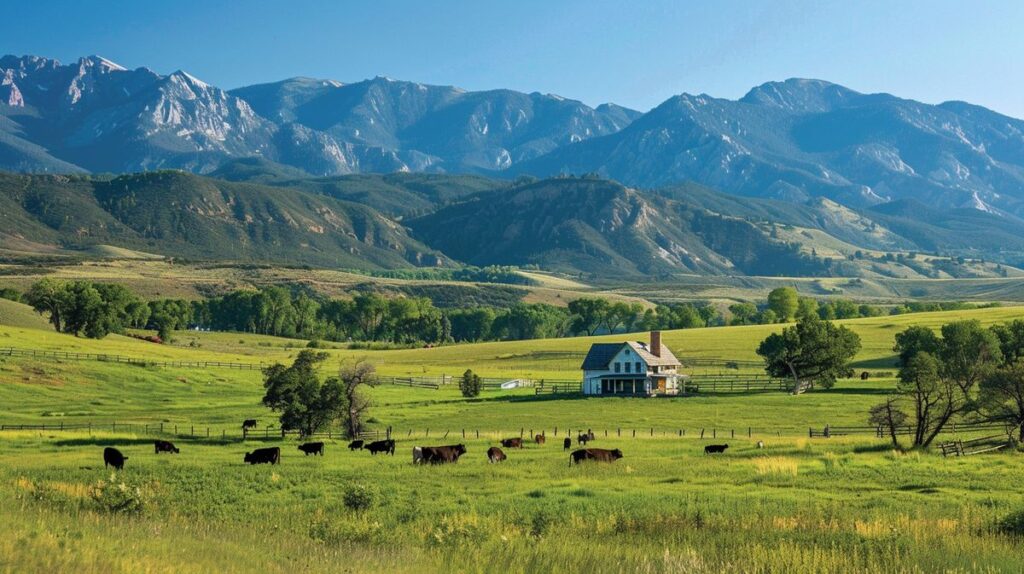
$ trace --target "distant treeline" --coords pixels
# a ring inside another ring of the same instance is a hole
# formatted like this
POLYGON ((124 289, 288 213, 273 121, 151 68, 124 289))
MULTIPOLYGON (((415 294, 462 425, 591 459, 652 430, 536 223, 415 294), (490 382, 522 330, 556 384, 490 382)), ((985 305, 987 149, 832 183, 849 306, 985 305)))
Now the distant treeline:
POLYGON ((713 304, 678 303, 647 308, 639 303, 584 297, 570 302, 566 308, 539 303, 518 303, 506 309, 478 306, 456 309, 439 309, 427 297, 387 297, 374 293, 356 293, 351 299, 327 298, 305 289, 274 286, 258 289, 238 290, 216 297, 190 301, 182 299, 143 300, 121 284, 44 279, 36 283, 23 295, 10 288, 0 289, 0 297, 23 301, 45 316, 58 331, 97 338, 132 328, 157 330, 161 339, 169 340, 175 330, 192 328, 253 333, 303 339, 403 345, 529 339, 673 329, 786 322, 811 313, 825 319, 842 319, 914 312, 976 308, 980 305, 965 303, 911 302, 892 307, 862 304, 844 300, 820 301, 800 296, 790 287, 773 290, 765 304, 737 303, 725 309, 713 304))
POLYGON ((733 325, 769 324, 792 321, 802 316, 813 314, 824 320, 847 319, 925 312, 974 309, 998 306, 998 303, 986 303, 911 301, 896 305, 882 305, 860 304, 850 300, 841 299, 818 300, 808 297, 801 297, 793 287, 782 287, 771 291, 765 304, 758 305, 747 302, 733 304, 728 307, 730 317, 727 323, 733 325))
POLYGON ((510 266, 494 266, 485 267, 439 268, 424 268, 366 271, 345 269, 349 272, 373 277, 410 280, 432 280, 507 284, 528 286, 537 284, 537 282, 521 274, 518 268, 510 266))

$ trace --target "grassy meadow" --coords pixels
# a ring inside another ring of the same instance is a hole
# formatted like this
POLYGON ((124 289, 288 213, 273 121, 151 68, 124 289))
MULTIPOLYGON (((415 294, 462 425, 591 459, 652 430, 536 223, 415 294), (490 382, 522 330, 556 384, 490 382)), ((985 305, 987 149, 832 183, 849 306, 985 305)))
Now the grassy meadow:
MULTIPOLYGON (((1024 499, 1019 495, 1024 458, 1014 450, 949 460, 932 451, 900 453, 871 436, 806 439, 808 426, 865 424, 866 410, 893 386, 893 335, 911 324, 939 325, 962 317, 990 324, 1024 316, 1024 308, 1005 307, 844 321, 863 338, 857 367, 875 374, 868 380, 841 380, 834 389, 794 397, 782 392, 708 393, 673 399, 600 399, 535 397, 530 389, 485 392, 477 399, 463 399, 455 388, 418 389, 385 385, 372 390, 371 428, 394 427, 399 449, 394 457, 347 451, 344 441, 328 440, 325 457, 303 457, 292 440, 238 437, 242 418, 259 418, 261 430, 274 416, 260 405, 262 389, 259 371, 184 368, 0 355, 0 424, 95 423, 93 431, 2 431, 0 441, 0 572, 553 572, 1019 572, 1023 570, 1024 499), (595 447, 622 448, 626 457, 613 464, 570 466, 560 440, 567 428, 596 431, 595 447), (457 465, 422 467, 411 465, 412 445, 465 443, 469 451, 457 465), (501 437, 518 435, 520 429, 548 434, 548 444, 511 451, 505 464, 488 465, 484 452, 501 437), (244 452, 267 444, 283 447, 281 465, 252 467, 241 463, 244 452), (124 472, 103 469, 102 447, 116 445, 129 457, 124 472), (183 451, 177 455, 153 455, 154 437, 172 439, 183 451), (704 456, 702 447, 711 442, 730 444, 724 455, 704 456), (175 424, 181 433, 212 431, 209 438, 173 436, 175 424), (142 431, 138 424, 162 424, 166 434, 142 431), (137 424, 129 429, 109 427, 110 422, 137 424)), ((383 351, 330 350, 325 375, 342 361, 366 357, 385 375, 457 374, 470 367, 483 376, 577 379, 581 354, 596 340, 622 340, 622 335, 383 351)), ((306 342, 242 334, 180 332, 174 345, 156 345, 120 335, 92 341, 53 333, 15 304, 0 304, 0 347, 114 354, 155 361, 288 362, 306 342)), ((779 325, 666 331, 662 339, 681 357, 752 360, 757 343, 779 325)))

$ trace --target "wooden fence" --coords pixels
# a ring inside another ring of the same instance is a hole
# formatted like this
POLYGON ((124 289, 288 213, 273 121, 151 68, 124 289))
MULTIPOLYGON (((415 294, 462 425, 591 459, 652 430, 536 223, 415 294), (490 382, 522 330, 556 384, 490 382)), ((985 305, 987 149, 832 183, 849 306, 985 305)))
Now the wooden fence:
POLYGON ((1002 434, 976 438, 968 441, 958 440, 940 443, 939 447, 944 457, 953 456, 966 456, 998 450, 1008 446, 1010 443, 1006 434, 1002 434))
POLYGON ((23 357, 43 358, 76 361, 91 361, 133 364, 143 366, 152 366, 178 368, 223 368, 245 370, 261 370, 266 366, 262 363, 244 363, 213 361, 161 361, 111 354, 103 354, 40 350, 22 349, 8 347, 0 349, 0 356, 23 357))
MULTIPOLYGON (((837 426, 825 425, 821 430, 814 428, 808 428, 808 437, 813 438, 830 438, 834 436, 867 435, 872 435, 879 439, 889 436, 889 429, 882 426, 837 426)), ((947 433, 969 433, 991 431, 1002 431, 1009 434, 1009 427, 1001 423, 976 423, 958 424, 950 423, 946 429, 947 433)), ((914 434, 913 426, 900 426, 895 429, 895 434, 900 437, 914 434)))
MULTIPOLYGON (((358 438, 365 440, 427 438, 497 439, 515 437, 531 439, 537 435, 549 437, 570 437, 575 439, 581 434, 593 432, 596 439, 607 438, 642 438, 689 437, 708 440, 730 438, 777 437, 792 433, 794 429, 774 429, 749 427, 733 428, 704 427, 698 428, 626 428, 620 427, 595 430, 581 426, 568 425, 549 428, 522 427, 517 429, 443 428, 374 429, 361 432, 358 438)), ((299 437, 299 431, 283 430, 275 426, 244 430, 239 426, 226 427, 209 425, 133 422, 94 422, 42 424, 0 424, 0 431, 17 431, 111 433, 122 433, 150 437, 176 437, 184 439, 239 440, 282 440, 299 437)), ((344 440, 347 434, 341 429, 334 428, 301 438, 314 439, 344 440)))

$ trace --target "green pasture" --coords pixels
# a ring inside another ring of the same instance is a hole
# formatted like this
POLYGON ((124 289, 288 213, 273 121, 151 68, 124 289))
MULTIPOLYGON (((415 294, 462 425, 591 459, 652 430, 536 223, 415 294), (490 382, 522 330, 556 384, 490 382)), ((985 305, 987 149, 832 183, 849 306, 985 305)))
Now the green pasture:
MULTIPOLYGON (((394 458, 347 451, 344 441, 329 440, 325 457, 306 457, 270 428, 275 416, 261 405, 260 371, 156 366, 157 361, 220 361, 254 363, 290 360, 306 342, 244 334, 179 332, 174 345, 157 345, 121 335, 93 341, 54 333, 23 315, 0 326, 0 347, 120 355, 151 362, 144 366, 106 361, 0 355, 0 424, 94 423, 93 431, 1 431, 0 439, 0 572, 624 572, 1021 572, 1024 568, 1021 540, 1024 506, 1020 488, 1024 459, 1013 449, 949 460, 932 451, 899 453, 872 435, 807 439, 807 427, 865 425, 866 413, 894 384, 892 336, 912 324, 939 325, 964 317, 990 324, 1024 316, 1024 308, 1004 308, 846 320, 865 343, 855 365, 874 374, 867 380, 841 380, 833 390, 816 390, 795 397, 783 392, 700 393, 695 396, 657 399, 535 397, 530 389, 485 392, 477 399, 464 399, 453 385, 437 390, 384 385, 371 390, 370 428, 393 427, 399 450, 394 458), (589 429, 597 434, 595 447, 622 448, 625 458, 613 464, 570 467, 560 442, 567 429, 589 429), (470 452, 457 465, 422 467, 411 465, 411 446, 466 443, 470 452), (546 433, 549 443, 511 451, 505 464, 489 465, 483 453, 500 438, 521 432, 546 433), (247 449, 282 445, 281 465, 248 467, 241 460, 247 449), (130 457, 123 473, 102 468, 101 448, 113 445, 130 457), (346 493, 369 491, 374 504, 360 511, 345 505, 346 493), (181 455, 153 455, 152 439, 174 439, 181 455), (259 430, 246 442, 238 436, 243 418, 259 418, 259 430), (704 456, 704 444, 729 443, 724 456, 704 456)), ((470 367, 483 376, 579 379, 578 360, 593 341, 647 337, 636 335, 498 343, 387 351, 328 350, 327 375, 342 361, 366 357, 385 375, 456 375, 470 367)), ((662 338, 680 357, 753 360, 756 344, 780 325, 667 331, 662 338)))
POLYGON ((768 439, 762 451, 750 440, 733 440, 724 456, 705 456, 696 438, 598 439, 594 446, 623 449, 626 458, 609 465, 591 463, 571 467, 560 443, 506 450, 510 460, 494 466, 485 462, 485 449, 495 441, 467 439, 468 454, 456 465, 419 467, 411 464, 410 446, 438 441, 400 441, 395 457, 348 451, 341 442, 328 441, 325 457, 304 457, 292 442, 177 440, 181 455, 154 455, 149 437, 138 435, 23 432, 3 435, 0 453, 0 571, 149 572, 294 572, 315 571, 386 572, 1019 572, 1024 566, 1019 539, 996 531, 1001 519, 1024 508, 1018 486, 1024 463, 1018 454, 1001 454, 949 460, 929 453, 897 454, 872 439, 768 439), (283 446, 280 466, 245 466, 241 457, 248 449, 271 444, 283 446), (101 450, 115 444, 130 458, 119 474, 102 468, 101 450), (353 511, 344 503, 346 491, 356 485, 371 490, 372 507, 353 511), (143 506, 136 512, 114 512, 125 499, 143 506), (105 489, 119 490, 112 497, 98 494, 105 489))

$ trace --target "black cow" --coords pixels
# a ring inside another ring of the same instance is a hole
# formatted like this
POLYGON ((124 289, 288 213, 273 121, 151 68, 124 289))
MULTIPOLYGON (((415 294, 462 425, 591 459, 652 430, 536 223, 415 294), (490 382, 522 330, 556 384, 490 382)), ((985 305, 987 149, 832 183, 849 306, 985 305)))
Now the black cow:
MULTIPOLYGON (((420 462, 433 464, 454 463, 466 452, 466 447, 462 444, 455 445, 432 447, 419 447, 420 462)), ((417 453, 414 448, 414 459, 417 453)))
POLYGON ((298 446, 299 450, 305 453, 307 456, 311 454, 315 455, 319 454, 319 455, 323 456, 324 452, 324 442, 309 442, 298 446))
POLYGON ((154 440, 155 454, 159 454, 162 452, 173 453, 177 454, 181 451, 172 443, 168 441, 160 440, 154 440))
POLYGON ((121 453, 118 449, 111 447, 106 447, 103 452, 103 456, 105 467, 112 466, 117 470, 122 470, 125 462, 128 458, 121 453))
POLYGON ((505 454, 500 448, 496 447, 490 447, 487 452, 488 461, 491 463, 503 462, 507 458, 505 454))
POLYGON ((348 444, 348 448, 352 451, 359 450, 363 448, 364 442, 363 440, 354 440, 348 444))
POLYGON ((563 449, 566 450, 570 449, 572 444, 572 441, 570 437, 566 437, 563 441, 563 449))
POLYGON ((271 464, 279 464, 280 458, 280 447, 272 447, 270 448, 261 448, 245 454, 244 462, 252 465, 268 463, 271 464))
POLYGON ((578 434, 577 441, 578 443, 585 446, 592 439, 589 433, 578 434))
POLYGON ((508 439, 502 439, 500 442, 501 445, 506 448, 523 448, 523 438, 510 438, 508 439))
POLYGON ((366 450, 370 451, 372 455, 376 455, 378 453, 384 453, 394 455, 396 444, 395 440, 391 439, 385 439, 387 440, 374 441, 363 447, 366 450))
POLYGON ((722 453, 728 448, 727 443, 722 445, 709 445, 705 446, 704 451, 705 455, 709 454, 722 453))
POLYGON ((870 377, 870 373, 867 371, 863 371, 860 375, 860 379, 863 380, 868 380, 870 377))
POLYGON ((570 467, 574 463, 579 463, 586 460, 592 460, 602 462, 612 462, 624 457, 622 452, 619 448, 614 450, 589 448, 587 449, 580 449, 571 453, 569 461, 570 467))
POLYGON ((242 424, 242 428, 243 432, 251 429, 255 429, 257 425, 257 419, 245 419, 242 424))

